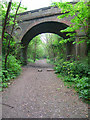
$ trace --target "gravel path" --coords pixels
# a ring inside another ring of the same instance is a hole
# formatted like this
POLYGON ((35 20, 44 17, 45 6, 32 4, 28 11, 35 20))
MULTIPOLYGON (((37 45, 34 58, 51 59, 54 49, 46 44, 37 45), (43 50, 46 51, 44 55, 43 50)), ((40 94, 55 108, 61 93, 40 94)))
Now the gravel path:
POLYGON ((87 118, 88 112, 88 105, 82 102, 78 97, 74 90, 70 89, 71 88, 68 89, 64 84, 54 73, 54 71, 47 71, 47 69, 52 69, 52 66, 46 63, 46 60, 40 60, 33 64, 29 64, 28 66, 23 67, 23 71, 21 75, 16 79, 13 82, 3 93, 3 106, 2 108, 3 118, 87 118), (38 69, 42 69, 42 72, 38 72, 38 69))

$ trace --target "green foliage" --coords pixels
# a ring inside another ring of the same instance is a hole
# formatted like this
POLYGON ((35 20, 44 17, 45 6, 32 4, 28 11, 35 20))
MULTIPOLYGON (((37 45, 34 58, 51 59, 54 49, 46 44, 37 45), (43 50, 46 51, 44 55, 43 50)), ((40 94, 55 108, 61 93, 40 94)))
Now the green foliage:
POLYGON ((35 63, 33 62, 35 61, 29 58, 28 59, 27 61, 31 63, 35 63))
POLYGON ((65 61, 67 62, 63 62, 60 64, 61 63, 57 64, 59 63, 54 64, 56 65, 55 69, 55 73, 56 73, 60 74, 57 76, 59 77, 63 76, 64 78, 63 80, 68 87, 72 87, 75 88, 75 89, 78 93, 80 98, 87 99, 88 101, 90 96, 89 91, 89 82, 90 84, 88 76, 90 74, 88 64, 82 63, 79 61, 73 61, 75 62, 69 61, 65 61))
POLYGON ((10 80, 16 78, 21 72, 21 65, 20 64, 14 56, 10 55, 8 57, 7 66, 7 70, 5 70, 3 66, 4 66, 4 62, 3 61, 2 68, 2 87, 8 87, 8 82, 10 82, 10 80))
MULTIPOLYGON (((52 3, 53 6, 57 6, 61 9, 61 13, 65 13, 57 17, 60 19, 71 16, 72 17, 73 15, 73 17, 70 22, 71 22, 71 25, 65 29, 60 31, 63 32, 68 32, 70 33, 66 35, 68 36, 69 35, 71 37, 73 37, 79 33, 75 32, 77 33, 74 32, 78 30, 82 32, 83 30, 84 34, 83 32, 84 36, 85 34, 84 41, 82 41, 82 42, 86 41, 87 43, 90 42, 89 38, 88 29, 89 31, 88 26, 89 11, 89 7, 90 3, 89 1, 85 2, 84 0, 79 2, 78 2, 75 4, 74 4, 67 2, 61 2, 63 3, 59 2, 58 3, 56 2, 52 3)), ((68 41, 71 39, 66 39, 67 42, 68 41)), ((65 41, 61 41, 64 42, 65 42, 65 41)))
POLYGON ((18 75, 19 73, 20 75, 21 66, 18 64, 20 64, 16 59, 14 56, 10 55, 9 55, 7 63, 7 67, 11 73, 12 71, 13 73, 18 75))
MULTIPOLYGON (((0 5, 1 5, 2 11, 2 18, 5 18, 6 13, 8 5, 8 1, 7 0, 3 0, 0 5)), ((10 14, 11 16, 15 16, 14 15, 19 4, 19 2, 15 2, 14 0, 14 2, 12 1, 10 14)), ((23 12, 24 12, 28 9, 22 5, 21 5, 19 9, 18 13, 23 12)), ((11 19, 13 19, 12 17, 11 19)))
MULTIPOLYGON (((2 55, 3 61, 1 73, 2 74, 2 82, 1 80, 0 78, 0 92, 2 89, 1 87, 8 87, 8 83, 9 83, 11 79, 13 79, 20 74, 21 70, 21 66, 19 60, 15 59, 18 58, 18 54, 20 50, 20 45, 17 45, 15 40, 12 37, 12 35, 9 35, 12 33, 8 34, 5 30, 4 34, 4 38, 2 42, 3 46, 2 44, 2 55), (6 63, 5 61, 6 59, 6 63), (2 83, 1 85, 1 81, 2 83)), ((14 2, 12 1, 11 7, 8 17, 6 24, 6 27, 10 26, 8 27, 12 28, 12 26, 14 23, 14 17, 19 4, 18 2, 14 2), (11 17, 12 15, 13 17, 11 17)), ((2 14, 0 11, 0 13, 2 20, 2 27, 0 27, 0 33, 2 28, 3 27, 6 14, 8 6, 8 2, 6 0, 2 0, 4 1, 0 2, 0 7, 2 10, 2 14)), ((27 9, 23 6, 20 6, 19 9, 18 14, 19 12, 23 12, 27 9)), ((18 25, 16 19, 15 21, 15 26, 13 27, 16 27, 18 25)))
POLYGON ((89 100, 90 96, 89 91, 89 78, 87 77, 81 77, 83 78, 78 77, 74 78, 69 76, 65 76, 67 77, 64 77, 64 82, 65 82, 67 86, 75 88, 75 89, 79 95, 79 97, 84 99, 89 100))
POLYGON ((44 51, 44 47, 39 35, 37 36, 31 40, 28 46, 27 54, 29 62, 31 62, 37 60, 35 59, 40 59, 44 58, 45 54, 44 51), (31 61, 31 60, 32 60, 33 61, 31 61))
POLYGON ((65 57, 66 48, 64 44, 59 43, 62 38, 59 36, 55 34, 47 33, 46 34, 37 36, 30 41, 27 52, 28 52, 28 59, 31 59, 28 61, 32 62, 30 61, 33 60, 35 61, 37 59, 47 58, 48 59, 50 63, 54 63, 54 62, 59 60, 59 58, 64 57, 65 57), (43 36, 43 40, 41 41, 42 36, 43 36))
MULTIPOLYGON (((18 5, 19 5, 19 2, 14 2, 16 1, 12 2, 11 10, 12 9, 11 14, 13 17, 13 12, 14 14, 16 10, 18 5)), ((28 9, 23 5, 21 5, 19 9, 18 13, 24 12, 28 9)))
POLYGON ((57 74, 59 72, 60 74, 60 72, 64 74, 65 75, 70 75, 74 77, 77 77, 75 76, 79 75, 79 77, 86 76, 88 75, 89 69, 87 63, 86 65, 82 63, 81 64, 78 60, 78 62, 74 61, 74 62, 67 61, 62 63, 60 64, 62 65, 57 65, 56 63, 57 67, 55 69, 57 74))
MULTIPOLYGON (((12 35, 11 35, 6 32, 4 33, 3 48, 3 53, 4 57, 5 55, 8 51, 9 47, 10 49, 10 53, 13 49, 14 52, 15 48, 16 42, 12 37, 12 35), (10 40, 10 44, 9 42, 10 40)), ((13 23, 14 25, 14 17, 11 17, 12 15, 15 16, 17 8, 19 4, 18 2, 13 2, 12 1, 11 8, 8 18, 6 25, 7 26, 9 26, 11 30, 13 23)), ((6 0, 2 0, 4 1, 0 2, 0 4, 2 11, 1 18, 2 16, 2 26, 3 26, 5 18, 8 5, 8 2, 6 0)), ((25 7, 21 5, 19 8, 18 12, 20 11, 24 11, 23 12, 27 9, 25 7)), ((15 22, 15 26, 14 27, 18 26, 16 19, 15 22)))
POLYGON ((63 38, 55 34, 47 34, 49 33, 45 34, 46 44, 45 42, 45 47, 46 49, 45 50, 48 57, 46 58, 50 59, 50 63, 54 63, 60 59, 60 58, 65 57, 65 55, 66 49, 65 44, 60 43, 60 40, 61 42, 63 38))

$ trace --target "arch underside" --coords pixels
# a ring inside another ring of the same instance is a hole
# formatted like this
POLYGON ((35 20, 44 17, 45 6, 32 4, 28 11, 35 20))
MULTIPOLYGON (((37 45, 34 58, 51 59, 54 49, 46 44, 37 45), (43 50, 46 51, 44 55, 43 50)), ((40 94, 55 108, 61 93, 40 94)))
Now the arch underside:
MULTIPOLYGON (((42 33, 53 33, 58 35, 64 38, 65 39, 70 37, 65 35, 68 33, 63 32, 65 33, 61 33, 60 30, 62 30, 68 27, 69 26, 63 23, 50 21, 48 22, 44 22, 37 25, 36 25, 29 30, 24 36, 21 41, 21 43, 24 47, 22 50, 22 55, 23 61, 26 65, 27 63, 27 48, 30 41, 36 36, 42 33)), ((75 50, 75 46, 71 44, 73 43, 72 42, 68 42, 66 45, 66 50, 67 48, 66 53, 68 55, 72 55, 73 52, 71 51, 75 50)))
POLYGON ((64 39, 69 38, 65 35, 68 33, 61 33, 60 30, 62 30, 68 27, 68 25, 65 25, 67 24, 56 22, 50 21, 48 22, 44 22, 37 25, 36 25, 29 30, 24 36, 21 41, 21 42, 24 46, 28 45, 31 40, 36 36, 42 33, 54 33, 64 38, 64 39))

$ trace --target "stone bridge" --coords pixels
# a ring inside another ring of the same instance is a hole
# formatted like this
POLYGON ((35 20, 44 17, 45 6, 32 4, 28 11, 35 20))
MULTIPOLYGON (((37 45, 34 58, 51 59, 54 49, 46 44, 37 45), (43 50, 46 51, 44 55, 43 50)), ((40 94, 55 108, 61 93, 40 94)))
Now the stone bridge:
MULTIPOLYGON (((35 10, 29 11, 22 13, 18 14, 17 17, 18 27, 15 28, 13 34, 14 37, 16 41, 20 43, 25 47, 22 50, 22 57, 24 61, 24 63, 27 63, 27 48, 30 41, 36 36, 42 33, 54 33, 64 38, 64 39, 69 37, 66 36, 66 33, 61 33, 60 30, 62 30, 66 28, 71 24, 70 21, 73 17, 68 17, 67 19, 67 17, 62 19, 58 19, 57 17, 63 14, 59 8, 55 7, 44 7, 46 8, 42 8, 35 10)), ((77 50, 75 49, 78 48, 74 46, 77 46, 72 44, 72 43, 68 43, 66 44, 67 48, 67 55, 72 55, 72 54, 76 55, 77 54, 77 50)), ((9 27, 8 32, 10 32, 10 28, 9 27)))

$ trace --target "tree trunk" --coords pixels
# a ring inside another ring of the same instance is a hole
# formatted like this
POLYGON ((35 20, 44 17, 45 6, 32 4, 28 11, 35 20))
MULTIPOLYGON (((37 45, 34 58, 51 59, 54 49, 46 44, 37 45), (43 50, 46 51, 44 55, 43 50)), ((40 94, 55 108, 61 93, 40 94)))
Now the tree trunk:
MULTIPOLYGON (((21 4, 21 0, 17 8, 14 18, 14 23, 12 27, 11 34, 9 35, 11 35, 9 39, 8 48, 7 52, 5 56, 5 69, 7 69, 7 59, 10 52, 10 42, 12 34, 14 29, 16 17, 18 11, 21 4)), ((11 2, 9 3, 10 5, 8 6, 11 7, 11 2)), ((3 34, 3 39, 4 37, 4 32, 3 34)), ((6 11, 8 12, 8 10, 6 11)), ((9 9, 10 9, 11 8, 9 8, 9 9)), ((9 14, 10 13, 8 13, 8 14, 9 14)), ((8 19, 8 16, 7 17, 8 19)), ((5 29, 5 28, 4 27, 4 29, 5 29)))
POLYGON ((34 63, 36 61, 36 57, 37 47, 37 38, 35 41, 35 46, 34 57, 34 63))

